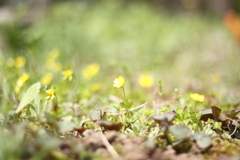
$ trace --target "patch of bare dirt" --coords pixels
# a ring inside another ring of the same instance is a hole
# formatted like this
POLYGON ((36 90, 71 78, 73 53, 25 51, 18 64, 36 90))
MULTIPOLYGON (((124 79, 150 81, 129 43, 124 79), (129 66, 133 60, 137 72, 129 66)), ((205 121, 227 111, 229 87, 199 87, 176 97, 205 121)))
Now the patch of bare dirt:
POLYGON ((129 137, 123 134, 113 131, 103 134, 100 132, 88 132, 84 138, 77 139, 78 143, 82 144, 86 150, 90 150, 100 155, 103 159, 120 160, 177 160, 184 160, 188 159, 195 160, 203 160, 204 158, 194 144, 191 150, 187 153, 177 154, 175 150, 171 146, 167 146, 166 149, 162 149, 154 143, 150 143, 146 137, 129 137))

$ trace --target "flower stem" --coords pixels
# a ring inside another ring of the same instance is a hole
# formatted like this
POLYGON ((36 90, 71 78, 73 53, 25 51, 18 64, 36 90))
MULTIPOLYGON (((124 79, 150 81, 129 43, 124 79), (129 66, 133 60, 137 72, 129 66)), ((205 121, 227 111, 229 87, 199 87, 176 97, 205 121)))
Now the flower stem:
POLYGON ((124 87, 122 87, 123 91, 124 99, 126 103, 126 97, 124 87))

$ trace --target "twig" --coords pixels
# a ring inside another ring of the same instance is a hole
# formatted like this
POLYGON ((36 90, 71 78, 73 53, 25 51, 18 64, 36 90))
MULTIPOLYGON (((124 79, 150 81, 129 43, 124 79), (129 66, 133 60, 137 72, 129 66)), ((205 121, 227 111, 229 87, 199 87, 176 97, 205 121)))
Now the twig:
POLYGON ((91 120, 89 119, 85 119, 87 120, 83 120, 80 125, 82 128, 86 122, 91 120))
POLYGON ((129 110, 131 111, 135 110, 144 106, 148 103, 147 102, 143 104, 129 110))
POLYGON ((103 143, 107 149, 110 154, 115 158, 122 159, 119 155, 111 145, 106 138, 102 132, 100 132, 101 139, 103 143))

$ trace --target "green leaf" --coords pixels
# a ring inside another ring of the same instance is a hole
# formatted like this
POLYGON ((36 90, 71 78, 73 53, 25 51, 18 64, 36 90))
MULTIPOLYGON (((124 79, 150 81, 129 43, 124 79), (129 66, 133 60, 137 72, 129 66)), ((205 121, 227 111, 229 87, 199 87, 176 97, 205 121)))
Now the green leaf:
POLYGON ((210 136, 202 133, 195 133, 193 136, 194 140, 195 140, 198 147, 202 150, 204 150, 210 147, 212 143, 212 140, 210 136))
POLYGON ((200 110, 201 115, 200 120, 205 121, 205 122, 209 120, 207 119, 214 119, 212 111, 212 109, 206 109, 201 111, 200 110))
POLYGON ((164 114, 167 119, 169 124, 173 123, 172 122, 176 117, 177 116, 176 113, 172 112, 168 112, 164 113, 164 114))
POLYGON ((38 94, 40 91, 41 84, 42 83, 38 82, 29 87, 27 91, 25 92, 21 101, 15 113, 18 113, 23 109, 34 100, 34 99, 38 94))
POLYGON ((167 112, 163 114, 159 115, 161 114, 154 115, 153 114, 152 119, 158 123, 158 124, 162 126, 166 126, 170 125, 175 118, 176 117, 176 113, 170 111, 168 112, 167 112))
POLYGON ((67 121, 60 121, 62 122, 58 122, 59 131, 61 132, 61 133, 70 131, 74 129, 76 126, 77 128, 77 124, 73 123, 75 122, 67 121))
POLYGON ((106 109, 106 113, 108 113, 110 115, 118 115, 118 110, 116 108, 112 107, 110 108, 107 110, 106 109))
POLYGON ((239 129, 235 132, 234 136, 239 139, 240 139, 240 133, 239 129))
POLYGON ((174 125, 176 126, 171 126, 169 129, 170 133, 173 135, 176 140, 186 140, 190 138, 191 138, 192 134, 192 132, 188 127, 181 125, 174 125))
POLYGON ((94 122, 98 121, 98 120, 102 119, 106 112, 105 112, 100 109, 95 109, 94 111, 90 113, 90 119, 94 122))
POLYGON ((226 112, 227 117, 230 118, 235 118, 240 111, 240 110, 233 110, 229 112, 226 112))
POLYGON ((166 127, 170 126, 168 125, 168 121, 166 117, 164 115, 156 114, 158 115, 153 115, 151 118, 161 126, 166 127))
POLYGON ((215 106, 211 106, 213 116, 214 120, 214 121, 218 121, 219 119, 220 114, 222 110, 219 108, 215 106))
POLYGON ((102 127, 106 130, 111 130, 120 131, 123 126, 124 125, 120 122, 116 123, 109 121, 101 119, 102 120, 97 121, 96 124, 100 126, 101 127, 102 127))

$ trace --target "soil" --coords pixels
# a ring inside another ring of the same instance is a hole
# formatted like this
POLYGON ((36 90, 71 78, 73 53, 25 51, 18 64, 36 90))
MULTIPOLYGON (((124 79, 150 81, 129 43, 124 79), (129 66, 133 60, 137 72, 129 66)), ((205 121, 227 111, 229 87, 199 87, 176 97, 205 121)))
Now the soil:
MULTIPOLYGON (((87 133, 85 133, 85 137, 77 138, 76 142, 84 147, 85 150, 90 150, 99 155, 99 159, 122 160, 187 160, 185 159, 193 160, 203 160, 207 157, 199 150, 195 144, 193 144, 190 150, 186 153, 176 153, 172 146, 168 146, 164 149, 156 145, 152 140, 145 137, 131 137, 118 132, 113 131, 107 132, 103 134, 100 132, 87 131, 87 133), (107 144, 106 141, 104 141, 107 140, 107 144)), ((61 146, 61 150, 70 157, 74 159, 73 152, 70 151, 68 145, 69 145, 67 139, 61 146)), ((222 160, 229 159, 229 156, 223 156, 216 158, 212 158, 208 157, 208 159, 217 159, 222 160)), ((96 159, 96 157, 93 158, 96 159)))

